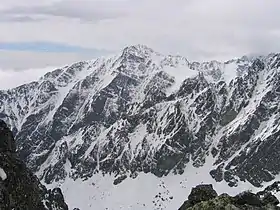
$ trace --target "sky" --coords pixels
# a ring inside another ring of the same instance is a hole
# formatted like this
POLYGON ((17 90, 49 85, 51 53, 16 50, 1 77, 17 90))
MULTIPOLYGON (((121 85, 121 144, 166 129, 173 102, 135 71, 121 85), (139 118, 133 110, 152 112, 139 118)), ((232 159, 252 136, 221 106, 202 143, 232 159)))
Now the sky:
MULTIPOLYGON (((44 72, 51 66, 60 66, 82 60, 86 60, 120 51, 124 47, 136 44, 145 44, 157 51, 167 54, 180 54, 191 60, 225 60, 248 54, 266 54, 280 51, 280 15, 278 9, 280 5, 280 0, 39 0, 0 0, 0 89, 7 88, 4 84, 7 80, 5 74, 13 75, 19 78, 23 71, 28 72, 37 70, 35 74, 26 74, 28 78, 21 77, 24 81, 34 79, 44 72)), ((24 82, 19 79, 19 83, 24 82)))

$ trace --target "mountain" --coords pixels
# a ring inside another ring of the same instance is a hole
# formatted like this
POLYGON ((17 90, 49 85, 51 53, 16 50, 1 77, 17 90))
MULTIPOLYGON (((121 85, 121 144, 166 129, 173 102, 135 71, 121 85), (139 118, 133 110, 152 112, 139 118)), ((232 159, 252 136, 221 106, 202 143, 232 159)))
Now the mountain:
POLYGON ((51 190, 47 190, 46 187, 41 184, 38 179, 25 165, 19 158, 16 152, 16 147, 14 139, 12 133, 4 122, 0 120, 0 179, 0 209, 3 210, 19 209, 22 210, 68 210, 68 205, 64 202, 64 198, 62 194, 61 189, 57 188, 51 190))
POLYGON ((177 209, 195 184, 210 183, 220 192, 236 193, 246 189, 255 189, 264 187, 279 179, 280 166, 277 162, 280 156, 279 125, 280 75, 280 54, 270 54, 266 56, 248 56, 224 62, 213 61, 207 62, 192 62, 181 56, 164 55, 142 45, 134 45, 126 48, 117 55, 105 58, 81 62, 55 70, 46 74, 39 80, 13 89, 0 91, 0 118, 8 122, 16 136, 20 156, 44 184, 50 187, 61 187, 67 202, 71 208, 78 207, 83 210, 94 209, 177 209), (77 196, 78 191, 86 193, 77 196))

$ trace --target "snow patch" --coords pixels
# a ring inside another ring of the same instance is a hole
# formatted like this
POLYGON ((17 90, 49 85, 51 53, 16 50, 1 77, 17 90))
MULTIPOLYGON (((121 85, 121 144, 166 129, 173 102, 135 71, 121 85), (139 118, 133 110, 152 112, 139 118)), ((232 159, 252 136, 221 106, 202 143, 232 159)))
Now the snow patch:
POLYGON ((185 79, 190 78, 197 76, 199 72, 195 70, 190 69, 188 66, 184 66, 172 67, 167 66, 162 69, 165 71, 165 72, 175 78, 175 82, 172 86, 167 92, 168 93, 172 93, 178 90, 179 90, 180 87, 185 79))
POLYGON ((237 67, 238 67, 236 63, 228 63, 230 64, 226 64, 223 69, 222 76, 225 82, 228 84, 234 79, 237 77, 237 67))
POLYGON ((4 170, 4 169, 0 167, 0 177, 2 180, 3 181, 7 179, 7 175, 4 170))
POLYGON ((191 162, 186 166, 185 173, 178 175, 171 174, 167 176, 159 178, 152 174, 139 173, 135 179, 129 178, 126 179, 118 185, 114 185, 113 182, 116 177, 113 175, 94 174, 91 178, 85 181, 79 179, 75 181, 68 177, 63 184, 59 183, 53 183, 47 187, 61 187, 66 201, 68 204, 70 209, 77 208, 85 210, 97 209, 124 210, 139 210, 154 209, 169 210, 178 209, 187 198, 192 188, 193 187, 200 184, 212 184, 217 193, 220 194, 225 192, 231 195, 235 195, 245 190, 250 190, 254 191, 259 190, 247 182, 239 182, 238 187, 229 187, 226 182, 216 182, 209 173, 213 166, 213 159, 209 157, 205 165, 199 168, 194 167, 191 162), (85 192, 80 195, 75 192, 85 192))

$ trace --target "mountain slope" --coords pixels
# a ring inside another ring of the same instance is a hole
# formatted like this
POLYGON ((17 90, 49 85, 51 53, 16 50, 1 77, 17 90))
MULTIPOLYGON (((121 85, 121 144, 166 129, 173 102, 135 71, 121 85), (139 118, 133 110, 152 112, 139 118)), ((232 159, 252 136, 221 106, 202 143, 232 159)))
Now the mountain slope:
MULTIPOLYGON (((280 55, 276 54, 255 58, 244 57, 222 63, 215 61, 201 63, 188 61, 186 58, 178 56, 165 56, 145 46, 137 45, 126 48, 118 55, 107 58, 102 58, 92 61, 80 62, 46 74, 38 81, 6 91, 0 91, 0 117, 8 122, 12 127, 17 139, 21 156, 42 181, 53 186, 61 185, 63 191, 71 191, 70 184, 79 183, 90 191, 95 190, 94 195, 100 198, 86 199, 85 210, 90 205, 101 205, 100 209, 107 207, 108 203, 114 203, 108 209, 119 209, 119 205, 132 205, 133 209, 146 209, 147 205, 154 206, 153 200, 141 199, 142 207, 136 206, 138 193, 132 193, 135 197, 126 204, 118 203, 114 191, 127 190, 128 184, 139 186, 139 182, 154 180, 153 186, 162 181, 179 185, 187 178, 196 182, 207 181, 220 184, 230 191, 236 187, 246 186, 261 187, 263 183, 272 181, 279 174, 280 168, 277 162, 279 156, 279 109, 280 75, 279 71, 280 55), (104 184, 102 174, 107 177, 104 184)), ((181 191, 187 193, 194 184, 189 183, 181 191)), ((181 203, 185 197, 177 195, 175 187, 173 191, 181 203)), ((157 209, 172 209, 166 203, 157 209)), ((177 198, 167 198, 171 206, 177 198)), ((83 198, 76 198, 80 204, 83 198)))

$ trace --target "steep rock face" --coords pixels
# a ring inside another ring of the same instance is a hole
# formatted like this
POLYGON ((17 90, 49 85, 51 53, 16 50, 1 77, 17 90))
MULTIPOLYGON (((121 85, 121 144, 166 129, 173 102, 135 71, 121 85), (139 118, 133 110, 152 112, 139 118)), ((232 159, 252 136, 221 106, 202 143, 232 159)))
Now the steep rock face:
POLYGON ((112 175, 117 179, 113 183, 118 184, 130 177, 134 179, 141 173, 151 173, 159 177, 175 174, 182 174, 190 167, 206 169, 215 181, 224 182, 233 187, 246 181, 257 187, 275 178, 280 171, 280 167, 277 160, 280 156, 279 151, 280 89, 279 54, 272 54, 252 59, 245 57, 224 62, 191 62, 180 56, 165 56, 145 46, 138 45, 125 48, 119 55, 73 64, 46 74, 38 81, 5 91, 0 91, 0 118, 8 122, 16 136, 20 156, 37 175, 47 184, 62 183, 67 179, 85 181, 97 174, 112 175))
POLYGON ((178 209, 181 210, 238 210, 276 210, 280 209, 278 206, 279 202, 277 198, 269 192, 265 191, 262 191, 256 194, 249 192, 243 192, 235 196, 230 196, 226 194, 222 194, 218 196, 214 189, 213 189, 212 185, 200 185, 193 188, 189 196, 187 201, 178 209))
POLYGON ((18 157, 16 151, 16 147, 14 139, 12 133, 4 122, 0 120, 0 178, 1 176, 0 185, 0 209, 7 210, 11 209, 32 210, 51 210, 55 209, 60 210, 68 210, 68 208, 64 201, 64 199, 60 189, 56 188, 52 190, 48 190, 40 183, 38 179, 25 165, 18 157))

